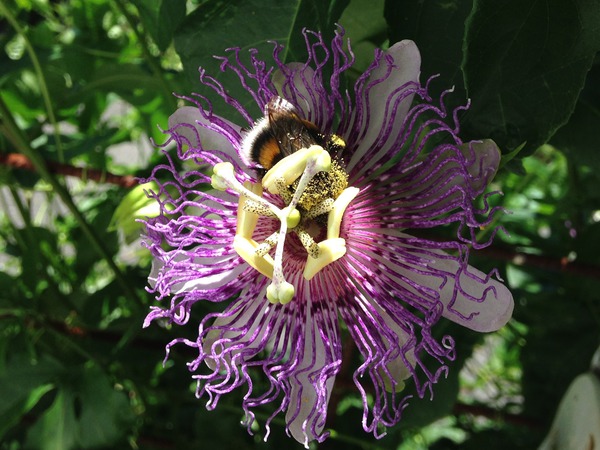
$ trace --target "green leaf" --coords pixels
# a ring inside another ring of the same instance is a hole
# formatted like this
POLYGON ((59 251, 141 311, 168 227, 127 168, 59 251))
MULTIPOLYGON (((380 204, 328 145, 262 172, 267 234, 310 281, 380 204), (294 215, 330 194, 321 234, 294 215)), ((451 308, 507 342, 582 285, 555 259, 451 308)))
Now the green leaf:
MULTIPOLYGON (((109 231, 108 228, 112 214, 116 206, 116 202, 114 198, 106 198, 106 196, 98 196, 98 198, 93 200, 89 199, 89 204, 82 205, 81 209, 89 214, 90 218, 88 219, 94 231, 103 242, 110 255, 114 255, 118 250, 118 239, 116 233, 109 231)), ((74 266, 77 276, 82 278, 87 276, 98 261, 97 256, 90 248, 89 241, 79 228, 73 229, 72 238, 77 250, 77 253, 74 266)))
POLYGON ((376 48, 384 47, 388 36, 388 26, 383 16, 384 4, 384 0, 353 0, 344 11, 339 22, 346 32, 345 36, 350 39, 352 51, 355 57, 355 62, 351 69, 354 79, 358 78, 369 66, 373 62, 374 52, 376 48))
POLYGON ((476 0, 466 26, 463 67, 467 89, 472 101, 463 129, 470 138, 491 137, 506 151, 510 151, 523 142, 527 143, 522 155, 529 154, 551 137, 557 129, 567 121, 572 112, 595 54, 600 48, 600 0, 576 0, 567 2, 552 0, 529 1, 517 0, 476 0))
MULTIPOLYGON (((252 114, 259 115, 260 111, 252 107, 253 101, 247 91, 240 83, 238 76, 230 71, 224 73, 220 71, 220 62, 211 55, 225 55, 228 48, 241 48, 240 57, 248 64, 248 50, 255 48, 259 50, 261 58, 267 60, 271 58, 273 45, 270 41, 275 40, 286 46, 286 52, 280 56, 285 60, 302 59, 305 49, 304 39, 300 31, 304 27, 314 30, 327 29, 326 36, 333 35, 333 24, 339 16, 348 0, 334 0, 330 2, 319 2, 315 0, 297 0, 282 2, 278 0, 229 0, 220 2, 205 2, 189 15, 175 34, 175 46, 182 60, 186 74, 191 83, 191 90, 205 95, 212 101, 218 97, 209 89, 205 88, 198 83, 198 68, 203 67, 207 74, 215 78, 224 85, 229 94, 251 110, 252 114)), ((220 101, 213 104, 216 112, 234 119, 231 113, 220 108, 220 101)))
POLYGON ((151 101, 160 87, 160 82, 146 71, 137 65, 129 64, 107 63, 98 68, 87 84, 79 90, 74 91, 71 95, 78 98, 95 95, 101 92, 112 92, 116 93, 135 106, 142 105, 151 101))
POLYGON ((37 423, 29 430, 26 445, 27 448, 34 448, 42 450, 68 450, 76 447, 77 433, 76 424, 75 409, 73 406, 75 399, 74 392, 60 389, 51 407, 45 412, 37 423))
POLYGON ((101 446, 107 446, 119 440, 125 432, 126 427, 134 417, 125 392, 115 390, 106 375, 95 366, 84 370, 79 389, 79 393, 81 404, 81 415, 78 422, 79 432, 79 442, 82 448, 95 448, 101 446))
POLYGON ((501 168, 514 159, 525 147, 526 143, 523 143, 510 152, 502 155, 500 165, 499 167, 501 168))
POLYGON ((134 0, 133 3, 137 6, 143 23, 161 51, 165 51, 170 44, 172 40, 174 32, 185 17, 186 4, 186 0, 134 0))
POLYGON ((388 23, 390 44, 405 39, 414 40, 422 56, 421 72, 423 81, 433 75, 440 74, 440 80, 432 85, 432 93, 438 95, 444 90, 453 86, 457 86, 457 91, 453 96, 460 102, 464 102, 464 82, 461 68, 462 48, 465 27, 464 23, 472 8, 472 1, 456 0, 437 0, 420 2, 401 0, 386 0, 385 9, 385 17, 388 23))
POLYGON ((595 65, 589 73, 585 88, 568 123, 558 130, 551 140, 551 144, 562 151, 576 164, 590 167, 594 173, 598 174, 600 170, 600 135, 598 131, 600 127, 600 92, 598 88, 600 81, 600 65, 595 65))
POLYGON ((526 345, 522 352, 523 377, 522 382, 523 394, 526 398, 524 414, 529 417, 538 418, 548 425, 563 393, 574 377, 588 369, 590 361, 598 344, 597 336, 598 324, 596 319, 600 297, 598 295, 598 282, 589 278, 569 278, 563 275, 530 270, 531 275, 544 284, 544 293, 523 295, 526 301, 521 309, 517 309, 516 318, 529 326, 526 345))
POLYGON ((67 450, 73 448, 87 448, 108 447, 120 440, 124 434, 126 425, 130 423, 133 417, 129 403, 125 394, 114 389, 105 374, 95 366, 71 369, 68 377, 59 389, 52 405, 29 430, 27 444, 28 448, 36 448, 46 450, 67 450))
POLYGON ((22 353, 18 354, 0 366, 0 410, 0 439, 9 428, 19 422, 23 416, 28 413, 53 386, 53 382, 62 369, 62 364, 45 354, 37 361, 28 358, 22 353))
POLYGON ((335 25, 344 10, 350 2, 350 0, 330 0, 326 1, 314 0, 299 0, 293 24, 289 33, 289 43, 287 46, 287 54, 285 58, 285 62, 302 61, 307 57, 306 44, 302 32, 304 28, 314 31, 320 31, 323 35, 325 42, 329 41, 334 37, 335 31, 335 25))

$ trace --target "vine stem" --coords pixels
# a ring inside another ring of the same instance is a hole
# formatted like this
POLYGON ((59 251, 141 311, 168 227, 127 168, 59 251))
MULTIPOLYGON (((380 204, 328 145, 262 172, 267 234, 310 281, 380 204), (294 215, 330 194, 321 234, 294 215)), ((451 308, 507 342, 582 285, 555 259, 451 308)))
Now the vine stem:
MULTIPOLYGON (((117 185, 124 188, 132 188, 139 184, 136 178, 130 175, 117 175, 109 172, 91 168, 79 167, 67 164, 45 161, 46 165, 49 171, 56 174, 75 177, 84 181, 91 180, 101 183, 108 183, 117 185)), ((18 153, 9 153, 5 154, 0 154, 0 165, 33 171, 36 170, 35 166, 25 155, 18 153)))
POLYGON ((22 37, 36 74, 39 84, 39 88, 43 98, 48 119, 52 125, 53 133, 55 139, 58 158, 60 162, 64 162, 64 155, 59 125, 56 118, 53 107, 45 76, 36 53, 28 38, 26 33, 12 13, 9 8, 5 5, 3 0, 0 0, 0 13, 5 16, 8 21, 18 34, 22 37))

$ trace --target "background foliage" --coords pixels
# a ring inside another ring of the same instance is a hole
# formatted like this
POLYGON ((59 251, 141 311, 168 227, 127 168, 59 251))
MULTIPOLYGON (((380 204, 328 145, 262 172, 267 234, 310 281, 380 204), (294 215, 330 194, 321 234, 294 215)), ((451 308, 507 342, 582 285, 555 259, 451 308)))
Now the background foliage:
POLYGON ((209 413, 196 398, 181 350, 163 367, 164 346, 173 336, 172 331, 154 326, 142 331, 141 323, 153 300, 144 289, 150 261, 136 239, 140 231, 134 219, 153 212, 132 176, 146 175, 162 156, 148 146, 149 138, 162 142, 161 130, 178 101, 172 94, 199 91, 198 65, 220 78, 236 97, 244 94, 219 71, 216 59, 227 47, 258 48, 270 54, 270 39, 285 43, 287 61, 303 59, 304 43, 300 31, 305 27, 332 35, 335 22, 344 25, 357 58, 355 77, 371 61, 373 50, 406 38, 415 40, 423 55, 422 78, 439 73, 431 88, 436 92, 456 86, 448 101, 463 104, 471 98, 471 109, 460 117, 465 139, 493 137, 504 152, 503 167, 492 188, 505 192, 500 201, 513 212, 499 221, 510 234, 500 233, 493 246, 473 255, 478 268, 498 267, 514 291, 516 305, 514 319, 499 333, 482 336, 442 323, 438 332, 454 334, 459 355, 447 380, 438 384, 434 400, 413 400, 401 423, 378 442, 360 428, 360 403, 348 373, 340 375, 328 417, 333 437, 319 448, 422 449, 536 448, 547 433, 559 400, 575 376, 586 371, 599 340, 600 320, 600 63, 600 0, 187 0, 0 0, 0 249, 0 449, 149 448, 301 448, 276 425, 267 444, 261 441, 264 431, 258 424, 252 437, 238 424, 242 415, 236 395, 223 397, 217 410, 209 413))

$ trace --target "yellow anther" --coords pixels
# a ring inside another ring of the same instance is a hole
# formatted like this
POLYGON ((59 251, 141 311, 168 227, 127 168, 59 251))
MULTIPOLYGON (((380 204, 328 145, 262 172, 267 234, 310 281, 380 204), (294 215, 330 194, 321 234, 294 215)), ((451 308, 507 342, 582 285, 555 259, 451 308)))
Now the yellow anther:
POLYGON ((314 240, 312 236, 300 225, 295 231, 301 242, 304 247, 308 253, 310 257, 315 258, 319 256, 320 251, 318 245, 314 240))
POLYGON ((345 189, 335 201, 334 201, 332 210, 328 213, 327 232, 327 239, 334 239, 339 237, 341 222, 346 209, 351 201, 357 196, 359 189, 355 187, 350 187, 345 189))
MULTIPOLYGON (((245 196, 240 196, 238 205, 237 216, 236 234, 248 239, 252 238, 258 219, 258 215, 245 209, 244 206, 248 200, 245 196)), ((260 184, 256 184, 246 181, 244 187, 255 194, 260 196, 262 193, 262 187, 260 184)))
POLYGON ((274 194, 278 194, 277 179, 283 179, 286 185, 290 185, 303 174, 309 161, 315 161, 317 169, 316 172, 321 171, 328 171, 331 165, 331 158, 328 152, 318 145, 314 145, 310 147, 301 149, 287 156, 280 161, 267 172, 263 178, 262 183, 265 188, 270 192, 274 194))
POLYGON ((318 216, 329 212, 332 210, 334 202, 333 198, 327 198, 318 204, 317 204, 308 210, 304 216, 305 219, 313 219, 318 216))
POLYGON ((290 302, 294 296, 295 290, 293 285, 285 281, 276 286, 275 283, 271 283, 267 288, 267 298, 271 303, 275 304, 279 303, 286 304, 290 302))
POLYGON ((256 270, 271 279, 273 278, 274 266, 273 258, 268 254, 261 256, 257 255, 256 249, 258 248, 259 244, 252 239, 246 238, 240 235, 235 235, 233 243, 233 247, 240 257, 256 270))
POLYGON ((319 251, 319 255, 316 259, 308 255, 303 275, 306 280, 311 280, 321 269, 345 255, 346 251, 345 239, 341 238, 337 238, 335 239, 328 239, 318 243, 319 251))

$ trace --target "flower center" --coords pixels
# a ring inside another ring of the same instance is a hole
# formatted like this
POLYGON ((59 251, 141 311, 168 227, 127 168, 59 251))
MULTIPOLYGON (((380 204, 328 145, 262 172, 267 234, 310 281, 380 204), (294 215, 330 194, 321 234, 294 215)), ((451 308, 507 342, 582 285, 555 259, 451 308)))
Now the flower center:
POLYGON ((287 304, 294 296, 294 286, 286 281, 283 272, 283 251, 288 229, 296 234, 308 254, 303 274, 305 280, 310 280, 323 268, 342 257, 346 252, 345 239, 339 237, 341 223, 345 210, 358 193, 358 188, 347 187, 348 175, 339 163, 331 158, 330 154, 318 144, 302 148, 283 158, 266 173, 261 184, 248 182, 243 185, 235 178, 232 163, 219 163, 213 167, 212 186, 219 190, 231 189, 239 195, 236 234, 233 245, 237 253, 255 269, 272 280, 267 289, 267 298, 273 303, 287 304), (259 216, 274 218, 280 222, 279 230, 259 243, 252 239, 259 216), (281 209, 261 196, 264 189, 282 198, 286 206, 281 209), (315 224, 326 229, 326 238, 319 242, 315 242, 313 229, 315 224), (269 253, 275 247, 274 257, 269 253))

